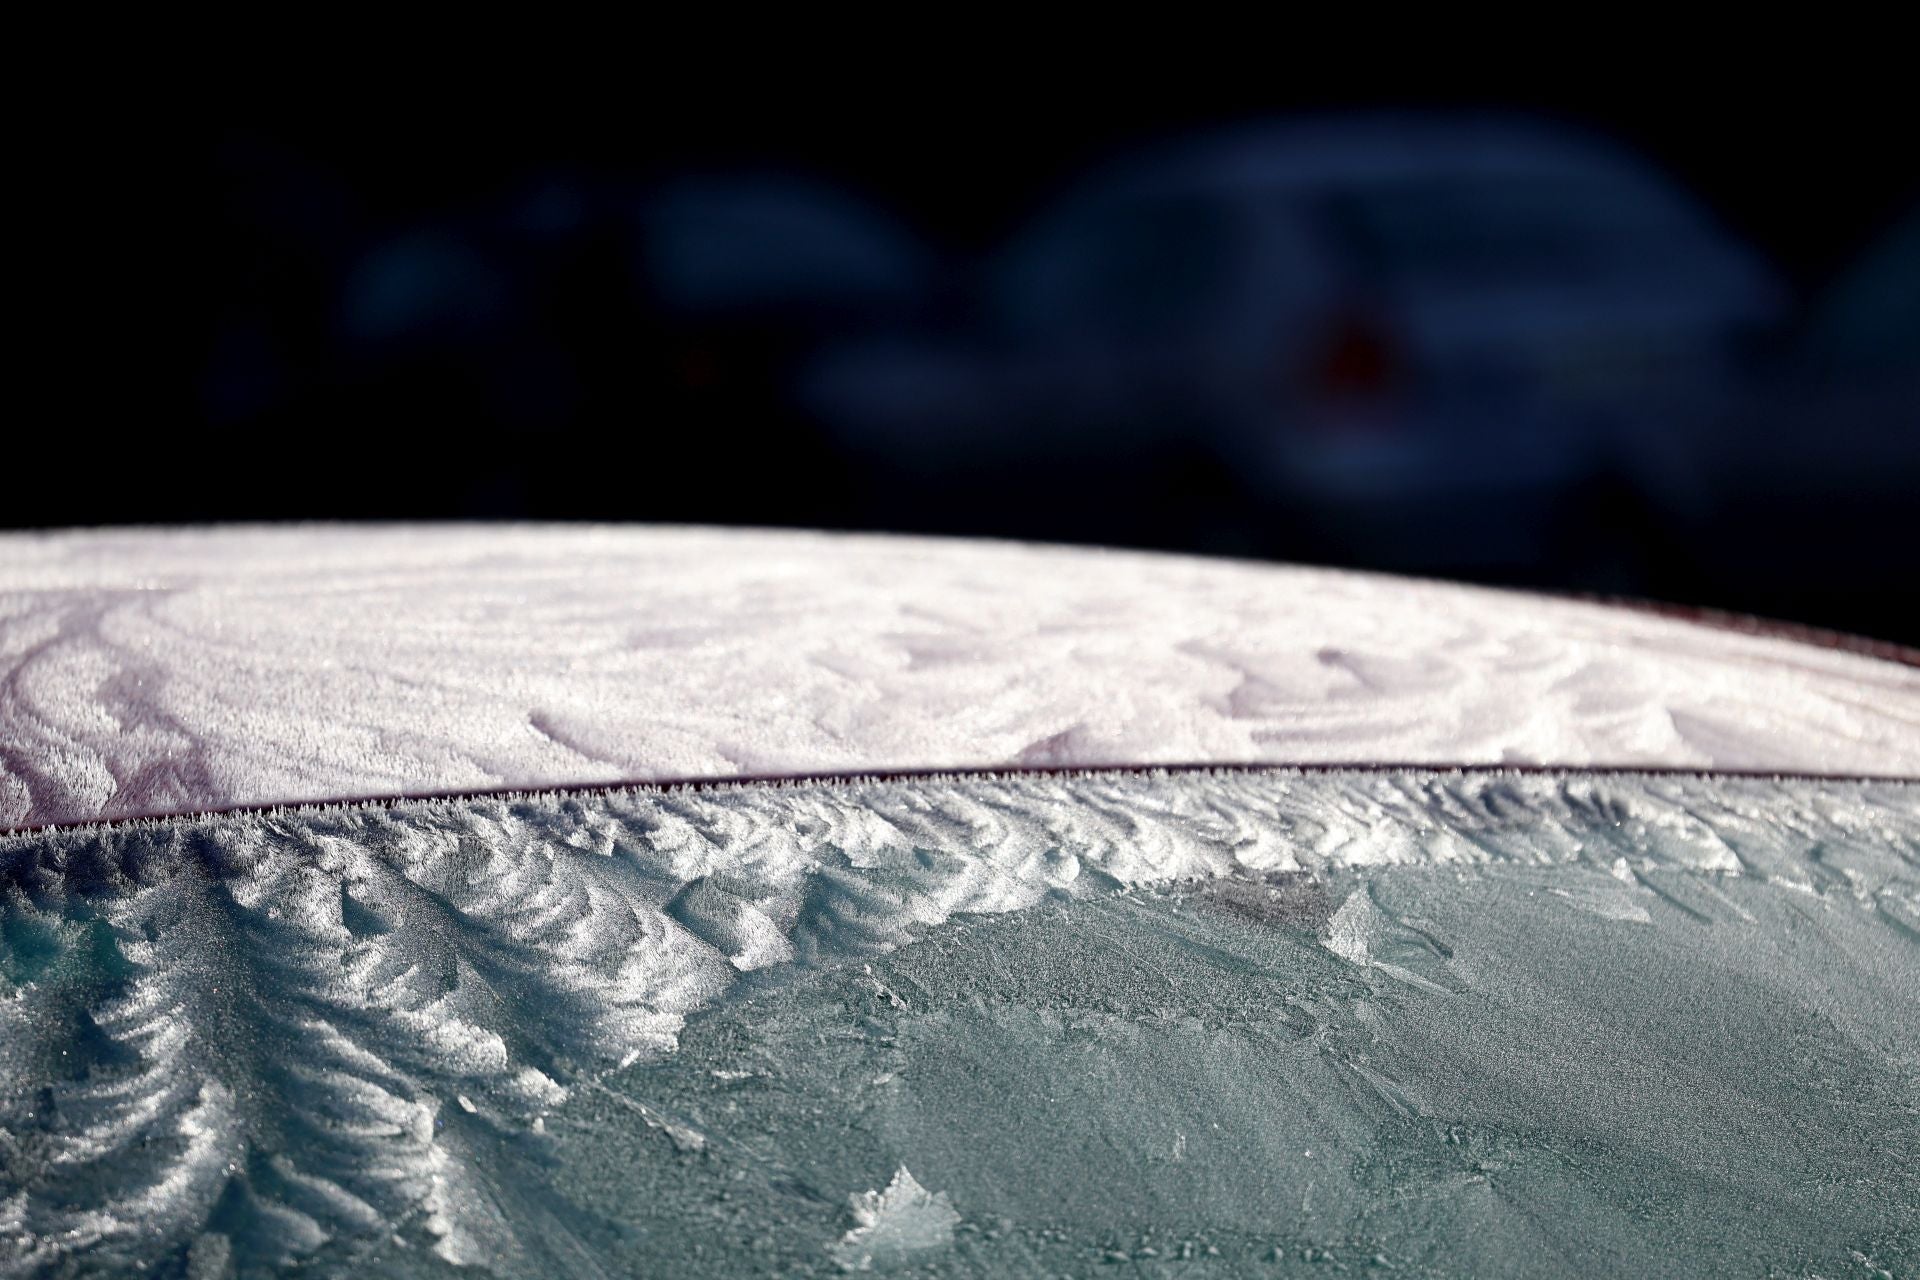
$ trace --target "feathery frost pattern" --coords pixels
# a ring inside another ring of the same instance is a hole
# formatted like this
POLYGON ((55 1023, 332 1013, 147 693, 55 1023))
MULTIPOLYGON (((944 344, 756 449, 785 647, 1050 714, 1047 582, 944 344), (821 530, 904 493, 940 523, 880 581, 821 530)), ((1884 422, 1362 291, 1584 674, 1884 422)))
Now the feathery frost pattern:
MULTIPOLYGON (((0 837, 0 1272, 25 1274, 78 1255, 99 1266, 165 1263, 245 1273, 303 1261, 325 1269, 397 1240, 453 1263, 594 1274, 595 1244, 542 1176, 556 1139, 545 1122, 573 1094, 623 1066, 672 1054, 686 1019, 750 975, 883 955, 955 915, 1002 913, 1145 885, 1291 874, 1339 880, 1389 866, 1567 868, 1589 872, 1552 891, 1627 927, 1659 901, 1707 918, 1713 883, 1751 876, 1884 921, 1905 946, 1920 940, 1920 785, 1667 777, 1273 772, 979 777, 454 800, 252 813, 0 837)), ((1362 886, 1323 924, 1325 949, 1355 966, 1442 992, 1443 981, 1400 953, 1362 886)), ((647 1121, 691 1149, 705 1140, 696 1127, 649 1111, 647 1121)))

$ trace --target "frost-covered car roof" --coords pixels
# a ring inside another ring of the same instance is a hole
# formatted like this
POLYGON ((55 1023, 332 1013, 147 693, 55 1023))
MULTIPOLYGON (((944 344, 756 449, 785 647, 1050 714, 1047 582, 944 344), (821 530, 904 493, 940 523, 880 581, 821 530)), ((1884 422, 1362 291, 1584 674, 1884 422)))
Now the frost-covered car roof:
POLYGON ((1838 774, 1920 774, 1920 671, 1865 656, 1591 604, 1359 574, 1143 554, 918 539, 682 529, 265 528, 12 536, 0 541, 0 827, 69 822, 259 804, 652 780, 706 780, 911 770, 1214 764, 1371 764, 1691 767, 1838 774))
POLYGON ((1915 670, 1874 656, 1599 606, 1329 572, 1051 548, 698 530, 304 530, 64 535, 0 540, 0 732, 10 831, 0 831, 0 1274, 391 1275, 1275 1275, 1912 1274, 1920 1264, 1920 817, 1915 670))

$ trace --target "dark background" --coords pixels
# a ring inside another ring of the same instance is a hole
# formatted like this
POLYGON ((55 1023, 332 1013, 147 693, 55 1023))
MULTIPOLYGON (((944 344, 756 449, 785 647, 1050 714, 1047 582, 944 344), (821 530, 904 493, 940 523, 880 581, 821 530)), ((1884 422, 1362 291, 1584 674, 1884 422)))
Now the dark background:
MULTIPOLYGON (((862 91, 800 77, 743 88, 737 80, 606 91, 589 101, 471 88, 370 105, 339 94, 269 111, 248 94, 170 114, 94 167, 80 236, 117 264, 74 321, 97 370, 66 397, 81 416, 125 424, 82 463, 85 485, 16 485, 3 521, 17 527, 184 521, 426 518, 699 521, 1036 537, 1336 563, 1747 611, 1920 643, 1912 532, 1900 491, 1920 478, 1904 445, 1802 493, 1790 460, 1855 448, 1827 429, 1832 386, 1778 388, 1811 311, 1843 275, 1920 207, 1920 177, 1899 92, 1872 81, 1817 95, 1770 81, 1745 92, 1651 94, 1642 89, 1389 82, 1337 90, 1237 68, 1213 78, 1190 71, 1175 84, 1120 76, 1101 86, 901 76, 862 91), (1232 462, 1194 451, 1116 450, 1093 436, 967 467, 933 467, 868 451, 857 458, 792 388, 798 372, 835 343, 900 333, 961 347, 982 343, 970 289, 994 254, 1099 167, 1241 122, 1328 119, 1357 112, 1430 120, 1518 119, 1617 144, 1642 158, 1769 264, 1787 293, 1779 323, 1747 354, 1736 389, 1693 406, 1709 459, 1745 457, 1740 425, 1767 407, 1770 448, 1790 464, 1702 505, 1666 510, 1607 470, 1556 494, 1552 549, 1450 558, 1426 552, 1416 531, 1369 542, 1346 538, 1345 515, 1246 490, 1232 462), (826 305, 690 317, 649 289, 635 217, 679 179, 731 173, 803 181, 855 198, 920 242, 937 271, 918 302, 859 313, 826 305), (392 303, 371 322, 355 297, 392 303), (1877 476, 1874 495, 1852 492, 1859 473, 1877 476)), ((1903 392, 1876 395, 1872 439, 1913 439, 1920 411, 1903 392)))

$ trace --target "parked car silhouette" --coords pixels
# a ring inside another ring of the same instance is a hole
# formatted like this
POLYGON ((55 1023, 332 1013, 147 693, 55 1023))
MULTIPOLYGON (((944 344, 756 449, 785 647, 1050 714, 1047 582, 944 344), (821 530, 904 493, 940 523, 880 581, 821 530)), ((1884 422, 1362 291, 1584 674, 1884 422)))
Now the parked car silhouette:
POLYGON ((1784 319, 1785 295, 1766 265, 1648 165, 1610 145, 1537 121, 1470 116, 1335 118, 1246 127, 1145 152, 1083 182, 981 269, 972 326, 963 336, 859 342, 833 352, 812 371, 810 402, 849 447, 903 473, 1004 481, 1008 461, 1072 463, 1092 480, 1087 503, 1131 494, 1146 502, 1174 460, 1202 456, 1227 471, 1244 496, 1313 533, 1308 550, 1419 569, 1525 565, 1553 558, 1557 506, 1625 468, 1623 425, 1655 423, 1733 377, 1745 340, 1784 319))

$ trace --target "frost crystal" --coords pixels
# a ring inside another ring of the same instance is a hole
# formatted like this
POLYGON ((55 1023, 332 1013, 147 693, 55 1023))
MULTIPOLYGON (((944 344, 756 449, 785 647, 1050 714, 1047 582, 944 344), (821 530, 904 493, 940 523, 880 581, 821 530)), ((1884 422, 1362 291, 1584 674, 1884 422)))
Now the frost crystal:
POLYGON ((954 1228, 961 1220, 945 1193, 929 1193, 904 1166, 899 1167, 884 1191, 865 1191, 850 1196, 851 1212, 856 1224, 836 1245, 833 1252, 842 1269, 863 1271, 893 1264, 914 1253, 951 1245, 954 1228))

